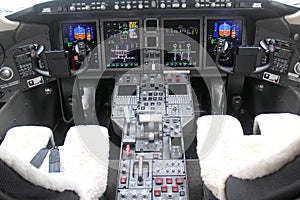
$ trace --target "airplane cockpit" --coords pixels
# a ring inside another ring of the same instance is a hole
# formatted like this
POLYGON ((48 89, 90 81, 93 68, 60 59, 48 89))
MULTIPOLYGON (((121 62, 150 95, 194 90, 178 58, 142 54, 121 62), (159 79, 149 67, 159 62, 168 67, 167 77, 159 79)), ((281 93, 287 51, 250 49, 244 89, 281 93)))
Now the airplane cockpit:
POLYGON ((82 200, 130 200, 250 200, 295 199, 300 198, 300 15, 299 7, 272 0, 54 0, 36 4, 31 7, 0 17, 0 199, 9 200, 21 199, 82 200))

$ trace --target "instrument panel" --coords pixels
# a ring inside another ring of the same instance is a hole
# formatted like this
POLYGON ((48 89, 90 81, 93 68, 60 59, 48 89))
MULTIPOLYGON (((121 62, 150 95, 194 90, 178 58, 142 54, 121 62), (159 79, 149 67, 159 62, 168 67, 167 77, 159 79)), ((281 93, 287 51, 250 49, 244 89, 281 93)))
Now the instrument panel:
MULTIPOLYGON (((233 50, 235 46, 242 44, 245 39, 243 33, 244 21, 242 17, 217 19, 200 17, 196 18, 183 18, 154 18, 110 19, 99 19, 92 21, 78 21, 62 23, 62 47, 67 51, 73 50, 78 42, 84 42, 93 52, 96 67, 90 68, 100 71, 112 71, 114 72, 127 70, 156 71, 167 69, 187 69, 191 70, 214 69, 209 67, 213 66, 213 62, 209 62, 209 59, 203 59, 209 55, 211 60, 214 61, 214 49, 215 43, 218 38, 227 38, 230 42, 231 46, 227 56, 222 58, 226 64, 230 65, 229 58, 233 57, 233 50)), ((71 55, 71 62, 77 69, 76 60, 79 59, 77 55, 71 55)))
POLYGON ((200 32, 200 20, 188 20, 164 20, 164 26, 163 30, 164 34, 164 65, 170 67, 195 67, 199 66, 200 62, 200 32))
POLYGON ((102 25, 103 25, 104 44, 105 64, 106 68, 133 68, 141 66, 140 49, 140 22, 137 20, 128 20, 126 21, 103 21, 102 25))
POLYGON ((84 56, 80 55, 80 50, 75 48, 79 48, 78 45, 81 41, 82 42, 86 45, 88 53, 89 52, 93 50, 97 47, 98 42, 96 41, 98 40, 97 33, 97 27, 95 22, 85 22, 83 23, 63 23, 62 26, 62 30, 63 46, 64 50, 69 52, 69 57, 72 70, 76 70, 80 67, 80 63, 84 60, 84 56))
POLYGON ((234 55, 234 48, 237 46, 242 45, 243 24, 243 20, 239 19, 231 19, 226 18, 222 19, 207 19, 207 38, 206 49, 208 53, 213 60, 215 60, 216 52, 216 43, 219 38, 226 39, 226 41, 228 41, 229 46, 227 52, 221 56, 220 61, 221 64, 225 66, 233 66, 234 59, 232 59, 234 55))

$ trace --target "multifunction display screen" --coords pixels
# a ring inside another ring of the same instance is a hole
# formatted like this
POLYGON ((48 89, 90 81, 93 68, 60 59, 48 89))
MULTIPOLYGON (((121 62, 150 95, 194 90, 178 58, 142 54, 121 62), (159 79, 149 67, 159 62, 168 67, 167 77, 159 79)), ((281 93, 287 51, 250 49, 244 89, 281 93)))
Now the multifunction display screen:
POLYGON ((73 51, 75 47, 75 45, 79 42, 84 42, 91 50, 97 46, 97 40, 96 23, 64 23, 66 24, 62 24, 63 44, 65 50, 73 51))
POLYGON ((140 66, 140 47, 139 20, 131 20, 129 21, 109 21, 103 22, 104 33, 105 63, 107 68, 132 68, 140 66))
POLYGON ((165 20, 164 23, 164 65, 171 67, 194 67, 199 65, 199 58, 200 44, 199 46, 200 38, 200 20, 165 20))
POLYGON ((207 43, 206 47, 207 51, 213 60, 215 60, 216 50, 216 45, 218 38, 222 38, 227 40, 229 44, 229 48, 227 52, 221 56, 220 61, 220 63, 226 66, 232 66, 233 64, 234 47, 235 47, 242 44, 242 20, 238 19, 227 19, 223 20, 207 20, 207 43))

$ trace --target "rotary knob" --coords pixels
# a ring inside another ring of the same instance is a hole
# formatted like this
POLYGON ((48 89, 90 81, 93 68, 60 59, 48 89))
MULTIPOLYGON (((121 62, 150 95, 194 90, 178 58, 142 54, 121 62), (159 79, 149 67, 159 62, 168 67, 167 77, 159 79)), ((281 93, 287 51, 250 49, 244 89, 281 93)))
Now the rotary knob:
POLYGON ((143 9, 143 4, 138 4, 138 9, 143 9))
POLYGON ((210 6, 212 7, 210 8, 215 8, 216 7, 216 3, 214 2, 212 2, 210 6))
POLYGON ((86 5, 85 8, 85 10, 91 10, 91 7, 88 5, 86 5))
POLYGON ((165 7, 166 9, 166 4, 165 3, 161 3, 160 6, 160 8, 164 9, 165 7))
POLYGON ((186 3, 182 3, 181 7, 184 8, 188 7, 187 6, 187 4, 186 3))
POLYGON ((131 9, 131 5, 129 4, 127 4, 126 7, 126 9, 130 10, 131 9))
POLYGON ((12 79, 14 74, 12 69, 8 67, 2 67, 0 70, 0 79, 3 81, 8 81, 12 79))
POLYGON ((69 8, 70 11, 75 11, 76 9, 77 8, 73 5, 72 4, 69 8))
POLYGON ((200 7, 200 3, 198 1, 195 5, 196 8, 199 8, 200 7))
POLYGON ((119 8, 120 8, 118 4, 115 4, 114 7, 115 10, 119 10, 119 8))
POLYGON ((101 5, 100 8, 101 10, 105 10, 106 8, 106 6, 105 5, 101 5))
POLYGON ((231 6, 232 8, 232 4, 233 3, 230 2, 226 3, 226 7, 230 8, 231 6))
POLYGON ((294 67, 294 70, 296 74, 300 75, 300 62, 297 62, 294 67))

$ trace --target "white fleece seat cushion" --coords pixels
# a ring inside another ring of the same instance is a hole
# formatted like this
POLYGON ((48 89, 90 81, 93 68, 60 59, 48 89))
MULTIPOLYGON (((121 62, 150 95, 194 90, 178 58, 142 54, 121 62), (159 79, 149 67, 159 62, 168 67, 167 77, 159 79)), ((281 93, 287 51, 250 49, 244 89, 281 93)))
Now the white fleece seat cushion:
POLYGON ((61 163, 61 173, 48 173, 49 157, 49 153, 40 169, 35 168, 28 162, 23 161, 18 154, 12 154, 11 152, 4 149, 0 149, 0 157, 7 165, 11 167, 25 179, 32 183, 51 190, 62 192, 66 190, 70 190, 74 191, 79 195, 81 200, 95 200, 102 196, 105 191, 107 183, 109 146, 109 141, 107 129, 103 127, 91 125, 92 126, 80 126, 72 127, 68 132, 63 146, 59 147, 61 163))
MULTIPOLYGON (((105 191, 107 186, 109 147, 109 138, 107 129, 104 127, 90 125, 88 126, 77 126, 70 128, 65 139, 64 145, 59 147, 61 162, 61 173, 74 183, 80 186, 81 193, 80 195, 81 199, 95 200, 101 197, 105 191)), ((44 162, 42 167, 46 172, 49 169, 48 162, 44 162)), ((48 160, 49 153, 46 159, 48 160)))
POLYGON ((218 140, 222 137, 231 137, 242 136, 243 134, 243 130, 239 121, 235 118, 231 116, 227 115, 208 115, 202 117, 198 119, 197 124, 198 129, 197 140, 198 145, 197 146, 198 155, 200 158, 205 156, 210 153, 211 149, 216 145, 218 140))
POLYGON ((263 135, 276 135, 284 137, 288 134, 292 134, 299 135, 300 131, 300 119, 298 115, 287 113, 275 113, 273 114, 261 114, 255 117, 254 121, 253 132, 255 134, 259 134, 260 131, 263 135))
POLYGON ((12 154, 17 155, 19 154, 20 159, 25 162, 30 162, 31 160, 41 148, 45 148, 49 142, 49 140, 53 146, 54 144, 53 135, 51 129, 41 126, 18 126, 20 127, 15 127, 8 130, 5 136, 5 138, 1 145, 0 144, 0 149, 4 150, 11 153, 12 154))
MULTIPOLYGON (((226 200, 225 187, 226 181, 230 175, 234 176, 238 178, 251 180, 268 175, 277 171, 286 164, 294 159, 298 155, 300 154, 300 134, 289 134, 283 137, 279 134, 272 135, 268 134, 257 135, 243 136, 241 129, 239 134, 232 134, 232 130, 238 130, 241 126, 236 124, 237 120, 233 120, 231 116, 222 116, 227 119, 222 121, 223 125, 210 124, 212 125, 224 127, 214 145, 203 148, 203 146, 197 146, 197 152, 199 156, 201 171, 201 175, 205 184, 219 200, 226 200), (200 151, 210 152, 208 153, 204 153, 200 151), (210 147, 210 151, 206 149, 210 147), (235 126, 230 129, 231 126, 235 126)), ((205 124, 202 120, 207 122, 209 119, 212 121, 217 121, 209 118, 220 118, 219 116, 206 116, 198 119, 197 123, 198 127, 197 140, 202 139, 203 135, 207 135, 206 140, 210 141, 210 136, 211 132, 203 132, 209 130, 214 130, 214 128, 201 127, 205 124)), ((289 131, 289 127, 286 127, 286 131, 289 131)), ((211 140, 212 140, 216 137, 214 136, 211 140)))

